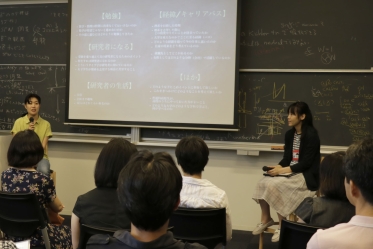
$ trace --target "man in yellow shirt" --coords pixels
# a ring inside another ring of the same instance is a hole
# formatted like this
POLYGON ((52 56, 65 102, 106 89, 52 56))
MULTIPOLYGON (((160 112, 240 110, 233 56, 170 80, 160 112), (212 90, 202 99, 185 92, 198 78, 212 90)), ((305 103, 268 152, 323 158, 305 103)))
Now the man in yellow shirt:
POLYGON ((48 140, 52 135, 50 123, 39 116, 39 111, 41 102, 41 98, 36 94, 28 94, 25 98, 24 104, 26 111, 27 109, 27 114, 22 117, 18 118, 15 123, 11 132, 13 136, 18 132, 28 129, 33 130, 39 137, 41 142, 44 149, 44 155, 43 159, 39 162, 37 166, 37 170, 45 174, 49 175, 50 171, 50 165, 47 154, 48 148, 48 140))

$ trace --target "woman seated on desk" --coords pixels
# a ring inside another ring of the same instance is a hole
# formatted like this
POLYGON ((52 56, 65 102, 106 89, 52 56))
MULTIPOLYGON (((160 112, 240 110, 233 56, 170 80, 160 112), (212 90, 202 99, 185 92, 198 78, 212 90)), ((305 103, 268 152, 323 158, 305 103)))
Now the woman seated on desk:
POLYGON ((295 213, 301 220, 310 225, 320 227, 329 228, 341 223, 347 223, 355 214, 355 208, 348 200, 346 195, 344 183, 345 177, 343 170, 343 158, 346 152, 336 152, 325 157, 320 166, 320 189, 319 189, 321 197, 313 198, 309 197, 304 200, 295 211, 295 213))
MULTIPOLYGON (((270 207, 276 210, 281 227, 281 220, 291 214, 306 197, 312 197, 319 186, 319 176, 318 176, 320 160, 320 141, 317 131, 313 126, 313 121, 311 112, 307 104, 303 102, 297 102, 292 104, 288 108, 288 123, 291 128, 285 135, 285 149, 283 159, 275 166, 271 166, 272 169, 267 172, 270 176, 266 176, 259 181, 257 185, 252 198, 260 204, 261 210, 261 221, 253 231, 254 235, 260 234, 268 227, 274 224, 270 214, 270 207), (277 176, 286 173, 298 173, 290 177, 270 177, 277 176)), ((272 242, 279 242, 280 233, 280 226, 272 236, 272 242)))
POLYGON ((119 174, 131 157, 137 150, 135 146, 123 138, 114 138, 107 144, 103 148, 97 160, 94 175, 96 188, 78 197, 77 201, 73 210, 71 221, 73 248, 77 248, 79 243, 80 229, 80 224, 85 224, 97 227, 119 229, 130 229, 130 222, 119 202, 116 191, 119 174))
MULTIPOLYGON (((39 172, 34 168, 44 155, 44 150, 41 142, 37 134, 31 130, 26 130, 24 131, 19 131, 13 138, 10 144, 7 154, 8 163, 10 167, 2 173, 1 177, 2 183, 1 190, 3 191, 17 193, 35 193, 41 206, 44 208, 48 207, 55 212, 61 212, 64 207, 56 195, 56 192, 53 180, 49 176, 39 172)), ((71 231, 67 226, 47 224, 47 229, 49 237, 51 248, 71 248, 71 231)), ((31 246, 43 246, 44 242, 42 238, 42 231, 38 229, 31 237, 31 246)), ((19 241, 27 238, 16 238, 6 236, 6 238, 15 241, 19 241)))

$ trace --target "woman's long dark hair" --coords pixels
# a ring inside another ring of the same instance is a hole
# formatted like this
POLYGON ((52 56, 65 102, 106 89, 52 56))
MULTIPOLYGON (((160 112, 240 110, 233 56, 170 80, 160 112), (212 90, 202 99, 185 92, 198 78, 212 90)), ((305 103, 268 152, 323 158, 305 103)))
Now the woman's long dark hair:
POLYGON ((313 117, 309 107, 305 102, 297 101, 289 106, 288 109, 288 113, 291 113, 295 115, 299 118, 301 115, 305 114, 305 119, 301 121, 302 123, 301 130, 302 134, 301 135, 301 139, 303 139, 306 135, 308 128, 310 127, 314 128, 313 123, 313 117))

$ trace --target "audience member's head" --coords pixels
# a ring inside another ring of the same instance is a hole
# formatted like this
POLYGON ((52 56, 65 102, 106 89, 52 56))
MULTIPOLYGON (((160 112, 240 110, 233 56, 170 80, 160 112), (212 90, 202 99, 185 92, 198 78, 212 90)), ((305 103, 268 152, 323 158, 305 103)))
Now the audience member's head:
POLYGON ((137 229, 148 231, 155 231, 165 225, 174 210, 178 207, 179 201, 179 197, 182 186, 182 178, 180 172, 169 154, 164 152, 160 152, 154 154, 148 151, 140 151, 132 157, 125 168, 121 172, 118 181, 118 194, 119 200, 124 207, 125 211, 131 222, 137 229))
POLYGON ((190 136, 184 138, 180 140, 176 147, 175 153, 177 160, 178 164, 182 167, 183 172, 191 175, 200 174, 204 169, 209 159, 209 150, 204 140, 198 137, 194 136, 190 136))
POLYGON ((343 168, 343 159, 346 153, 341 151, 326 156, 323 160, 320 165, 320 191, 321 195, 328 198, 340 200, 344 201, 348 201, 345 190, 344 182, 345 180, 345 176, 343 168))
POLYGON ((357 142, 353 143, 347 150, 345 158, 344 169, 346 177, 345 184, 347 196, 351 203, 355 205, 356 200, 362 198, 372 206, 373 206, 373 142, 373 138, 369 137, 357 142))
POLYGON ((105 145, 100 153, 96 163, 95 171, 94 173, 95 183, 97 187, 105 187, 116 188, 118 179, 120 172, 123 168, 128 162, 131 156, 137 151, 136 146, 126 140, 122 138, 113 138, 105 145))
POLYGON ((38 136, 34 131, 30 130, 26 130, 17 133, 13 138, 8 149, 7 155, 8 165, 11 166, 21 168, 30 168, 38 164, 41 159, 43 158, 44 154, 44 150, 42 146, 41 142, 38 136))

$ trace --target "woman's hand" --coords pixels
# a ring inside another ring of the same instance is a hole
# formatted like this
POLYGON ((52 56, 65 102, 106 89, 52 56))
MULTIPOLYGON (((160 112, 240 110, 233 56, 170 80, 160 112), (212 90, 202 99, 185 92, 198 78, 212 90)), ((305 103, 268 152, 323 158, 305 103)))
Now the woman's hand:
POLYGON ((35 128, 35 123, 34 122, 30 122, 29 125, 28 129, 30 130, 34 130, 35 128))
POLYGON ((289 166, 287 167, 282 167, 281 165, 278 165, 274 166, 268 166, 273 169, 270 169, 272 170, 267 171, 268 174, 272 176, 275 176, 281 174, 290 173, 292 172, 289 166))

